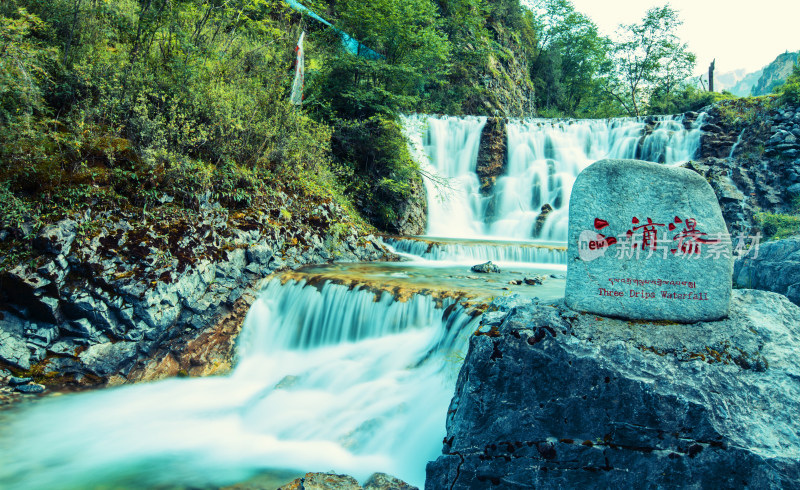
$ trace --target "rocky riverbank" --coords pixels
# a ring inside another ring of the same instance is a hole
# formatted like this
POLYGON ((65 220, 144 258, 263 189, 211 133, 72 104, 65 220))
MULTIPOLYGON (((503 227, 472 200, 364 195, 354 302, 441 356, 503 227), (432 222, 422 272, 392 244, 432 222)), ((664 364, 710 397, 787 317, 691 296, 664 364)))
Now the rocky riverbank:
POLYGON ((199 211, 107 212, 69 216, 38 231, 32 243, 34 251, 27 260, 4 271, 0 277, 0 378, 13 374, 32 377, 45 385, 82 387, 126 383, 179 375, 206 375, 225 371, 231 367, 235 337, 264 277, 276 271, 313 263, 373 260, 388 257, 379 241, 348 221, 346 212, 333 201, 310 202, 279 193, 269 205, 237 212, 204 202, 199 211))
POLYGON ((463 489, 494 485, 499 488, 674 487, 689 482, 700 487, 786 488, 800 486, 800 424, 794 415, 800 410, 800 365, 795 354, 800 350, 800 309, 781 295, 753 290, 734 291, 730 316, 725 320, 684 325, 661 322, 631 322, 575 312, 559 304, 539 304, 503 299, 493 305, 498 311, 486 314, 480 329, 473 335, 450 407, 442 456, 428 465, 426 489, 463 489))
POLYGON ((779 107, 769 108, 762 103, 752 102, 743 99, 710 108, 702 128, 704 132, 699 153, 696 159, 685 166, 703 175, 713 187, 717 196, 730 232, 734 235, 753 235, 761 231, 756 215, 761 212, 784 213, 791 211, 800 190, 800 107, 786 105, 779 107))

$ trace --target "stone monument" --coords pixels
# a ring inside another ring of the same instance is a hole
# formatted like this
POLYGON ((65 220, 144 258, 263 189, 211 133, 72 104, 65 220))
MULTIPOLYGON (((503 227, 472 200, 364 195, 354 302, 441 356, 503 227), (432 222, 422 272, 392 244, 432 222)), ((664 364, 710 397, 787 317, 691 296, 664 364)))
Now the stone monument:
POLYGON ((635 320, 661 320, 688 323, 721 319, 728 315, 731 296, 733 261, 731 241, 716 197, 711 187, 701 176, 690 170, 635 160, 601 160, 591 165, 576 178, 570 198, 566 290, 566 305, 575 310, 635 320))

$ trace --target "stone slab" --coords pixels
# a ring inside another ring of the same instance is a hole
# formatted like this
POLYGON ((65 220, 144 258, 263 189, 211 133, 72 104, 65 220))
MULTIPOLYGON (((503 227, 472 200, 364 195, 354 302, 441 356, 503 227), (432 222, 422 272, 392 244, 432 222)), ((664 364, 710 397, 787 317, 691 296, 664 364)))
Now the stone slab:
POLYGON ((570 200, 567 264, 566 303, 572 309, 608 316, 640 320, 662 320, 689 323, 714 320, 727 317, 730 305, 733 264, 732 245, 717 199, 710 185, 698 174, 686 169, 633 160, 601 160, 587 167, 575 180, 570 200))

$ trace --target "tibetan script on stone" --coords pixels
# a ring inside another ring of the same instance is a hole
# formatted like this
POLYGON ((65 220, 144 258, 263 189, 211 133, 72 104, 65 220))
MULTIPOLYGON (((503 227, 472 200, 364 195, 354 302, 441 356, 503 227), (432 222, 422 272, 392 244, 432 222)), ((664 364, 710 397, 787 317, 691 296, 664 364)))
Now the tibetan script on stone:
POLYGON ((573 309, 603 315, 634 319, 691 322, 716 320, 727 316, 731 297, 733 259, 731 242, 715 193, 703 178, 690 170, 634 160, 601 160, 591 165, 579 175, 573 186, 570 201, 568 243, 568 269, 566 287, 566 304, 573 309))

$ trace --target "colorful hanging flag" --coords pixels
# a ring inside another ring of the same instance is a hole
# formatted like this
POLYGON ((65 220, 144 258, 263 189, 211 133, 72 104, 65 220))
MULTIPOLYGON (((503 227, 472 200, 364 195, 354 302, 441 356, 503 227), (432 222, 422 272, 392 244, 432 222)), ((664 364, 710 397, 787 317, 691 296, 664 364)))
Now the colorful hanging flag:
POLYGON ((290 102, 295 105, 302 105, 303 98, 304 78, 304 56, 303 41, 306 33, 303 31, 300 36, 296 49, 297 56, 295 74, 290 97, 290 102))

